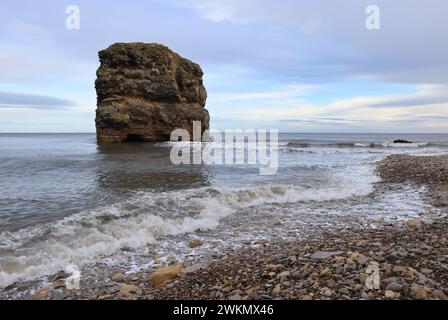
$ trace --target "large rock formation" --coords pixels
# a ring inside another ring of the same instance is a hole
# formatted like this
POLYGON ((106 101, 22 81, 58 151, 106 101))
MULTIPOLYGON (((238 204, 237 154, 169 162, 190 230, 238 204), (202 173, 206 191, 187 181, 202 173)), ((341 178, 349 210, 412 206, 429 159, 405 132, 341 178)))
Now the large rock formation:
POLYGON ((96 125, 98 143, 110 143, 132 141, 168 141, 172 130, 179 128, 187 129, 192 136, 192 121, 202 121, 202 131, 209 128, 209 112, 204 108, 207 95, 202 79, 203 73, 199 65, 183 58, 163 45, 138 43, 117 43, 104 50, 99 52, 100 63, 95 84, 97 95, 96 125))

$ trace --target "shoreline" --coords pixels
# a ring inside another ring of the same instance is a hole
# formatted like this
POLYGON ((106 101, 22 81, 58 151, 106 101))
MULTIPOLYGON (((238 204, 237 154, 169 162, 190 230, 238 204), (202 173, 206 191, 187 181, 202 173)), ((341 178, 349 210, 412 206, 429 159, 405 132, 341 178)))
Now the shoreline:
MULTIPOLYGON (((163 275, 173 280, 160 287, 154 287, 154 278, 147 272, 129 274, 117 272, 107 276, 107 281, 94 283, 81 284, 81 290, 67 290, 64 285, 67 275, 63 273, 53 275, 51 284, 41 288, 24 299, 98 299, 102 300, 127 299, 228 299, 235 300, 270 299, 298 299, 303 300, 324 299, 448 299, 448 221, 446 215, 438 219, 411 220, 404 224, 386 222, 375 228, 347 228, 315 233, 309 238, 298 240, 262 240, 243 245, 241 249, 235 250, 230 248, 218 256, 197 264, 184 265, 181 274, 179 269, 163 275), (378 268, 380 277, 380 290, 366 288, 367 271, 369 267, 378 268)), ((377 163, 377 173, 383 180, 378 184, 393 184, 410 183, 427 187, 427 196, 434 205, 443 209, 448 208, 448 156, 409 156, 393 155, 377 163)))

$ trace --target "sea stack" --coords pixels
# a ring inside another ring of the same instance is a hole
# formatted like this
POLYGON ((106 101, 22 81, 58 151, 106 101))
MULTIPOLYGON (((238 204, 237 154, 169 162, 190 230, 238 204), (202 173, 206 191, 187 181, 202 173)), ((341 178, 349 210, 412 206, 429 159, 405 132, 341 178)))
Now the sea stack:
POLYGON ((97 95, 96 125, 97 133, 97 139, 99 143, 115 143, 133 141, 144 141, 151 142, 168 141, 172 131, 179 128, 186 129, 192 137, 193 121, 200 121, 202 126, 202 132, 209 128, 209 114, 205 107, 207 93, 202 81, 203 72, 199 65, 182 57, 165 46, 158 44, 132 43, 117 43, 99 52, 100 65, 95 83, 97 95))

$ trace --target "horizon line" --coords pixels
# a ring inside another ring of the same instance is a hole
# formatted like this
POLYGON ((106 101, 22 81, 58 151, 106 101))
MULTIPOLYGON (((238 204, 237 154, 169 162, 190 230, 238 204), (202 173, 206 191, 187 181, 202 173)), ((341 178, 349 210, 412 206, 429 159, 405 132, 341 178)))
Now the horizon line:
MULTIPOLYGON (((280 132, 279 130, 278 134, 448 134, 448 132, 280 132)), ((13 134, 96 134, 96 132, 0 132, 0 135, 13 134)), ((271 129, 267 129, 265 130, 269 130, 271 129)), ((259 128, 262 129, 264 128, 259 128)))

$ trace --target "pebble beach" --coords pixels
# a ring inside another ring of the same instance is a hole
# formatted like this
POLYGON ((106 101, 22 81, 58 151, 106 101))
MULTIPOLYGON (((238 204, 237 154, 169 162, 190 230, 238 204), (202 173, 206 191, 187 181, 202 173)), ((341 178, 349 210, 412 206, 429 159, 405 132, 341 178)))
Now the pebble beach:
MULTIPOLYGON (((127 270, 105 270, 104 279, 82 283, 81 290, 68 290, 65 285, 66 274, 62 272, 53 276, 48 284, 20 298, 25 299, 94 299, 105 300, 128 299, 194 299, 253 300, 287 299, 298 300, 359 300, 394 300, 398 299, 409 300, 446 300, 448 295, 448 222, 446 217, 448 186, 448 156, 424 156, 392 155, 377 163, 377 172, 381 179, 376 187, 381 188, 383 184, 409 183, 426 187, 428 200, 442 210, 438 217, 430 216, 399 223, 383 222, 367 228, 343 228, 336 230, 321 230, 304 239, 289 240, 273 239, 263 239, 243 244, 239 249, 229 248, 218 255, 203 257, 194 262, 173 261, 163 268, 145 273, 132 273, 127 270), (377 280, 371 281, 377 273, 377 280)), ((20 285, 14 284, 3 291, 4 296, 21 290, 20 285)), ((188 244, 194 248, 205 245, 199 241, 188 244)))

